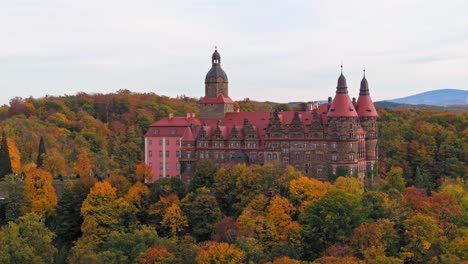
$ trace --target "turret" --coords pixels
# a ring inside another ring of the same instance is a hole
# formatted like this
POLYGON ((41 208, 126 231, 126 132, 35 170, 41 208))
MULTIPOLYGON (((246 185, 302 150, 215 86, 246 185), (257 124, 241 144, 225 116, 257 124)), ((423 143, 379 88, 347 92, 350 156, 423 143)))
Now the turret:
POLYGON ((221 57, 216 48, 211 59, 212 63, 212 67, 208 72, 205 79, 205 96, 200 101, 200 118, 220 119, 224 118, 226 112, 233 112, 233 101, 229 98, 228 91, 228 79, 226 74, 221 67, 221 57))
POLYGON ((370 96, 368 82, 365 76, 365 70, 363 70, 363 78, 361 82, 359 96, 357 102, 357 112, 359 116, 360 125, 366 133, 365 138, 366 162, 366 168, 368 171, 374 169, 374 165, 377 160, 378 156, 377 145, 377 136, 378 131, 377 122, 378 114, 375 108, 370 96))

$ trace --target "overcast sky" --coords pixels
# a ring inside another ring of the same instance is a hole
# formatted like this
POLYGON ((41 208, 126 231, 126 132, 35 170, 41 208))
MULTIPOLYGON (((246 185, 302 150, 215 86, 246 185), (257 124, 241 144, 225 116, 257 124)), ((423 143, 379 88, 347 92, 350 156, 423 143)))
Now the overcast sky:
POLYGON ((298 1, 230 1, 208 0, 203 1, 113 0, 0 0, 0 104, 8 103, 15 95, 20 97, 73 94, 83 91, 89 93, 105 93, 125 89, 137 92, 152 92, 169 96, 186 95, 196 97, 204 96, 204 76, 211 66, 211 55, 216 44, 222 57, 221 64, 228 76, 230 97, 237 101, 246 98, 262 101, 268 100, 281 102, 325 99, 334 94, 342 60, 351 96, 357 96, 364 65, 374 101, 401 97, 433 89, 448 88, 468 89, 468 1, 393 0, 389 1, 368 0, 358 1, 312 0, 298 1))

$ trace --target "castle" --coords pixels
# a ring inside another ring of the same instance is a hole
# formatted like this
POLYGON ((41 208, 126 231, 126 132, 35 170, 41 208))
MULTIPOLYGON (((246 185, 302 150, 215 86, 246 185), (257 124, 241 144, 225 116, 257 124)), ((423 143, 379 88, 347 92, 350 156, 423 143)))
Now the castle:
POLYGON ((246 112, 234 111, 234 103, 228 95, 228 77, 221 67, 221 57, 216 49, 212 56, 212 66, 205 78, 205 95, 200 101, 200 116, 189 113, 184 117, 175 117, 171 114, 151 125, 145 136, 145 163, 152 168, 154 177, 151 181, 166 177, 183 177, 189 180, 197 160, 210 159, 219 166, 230 163, 241 163, 261 165, 276 162, 292 166, 307 176, 325 180, 332 176, 347 174, 364 177, 366 171, 372 171, 377 160, 377 121, 378 115, 369 94, 368 83, 364 75, 361 82, 358 100, 349 98, 346 80, 341 69, 334 99, 329 97, 326 104, 308 103, 306 111, 260 112, 246 112))

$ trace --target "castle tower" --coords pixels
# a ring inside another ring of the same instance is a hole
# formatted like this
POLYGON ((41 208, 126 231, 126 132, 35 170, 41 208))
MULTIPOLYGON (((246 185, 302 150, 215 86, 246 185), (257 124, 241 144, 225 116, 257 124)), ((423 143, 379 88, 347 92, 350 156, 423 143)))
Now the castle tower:
POLYGON ((350 175, 357 175, 358 171, 358 115, 352 102, 348 94, 346 79, 343 74, 342 65, 341 68, 341 74, 338 79, 336 94, 331 104, 327 114, 328 124, 328 141, 330 172, 333 176, 350 175))
POLYGON ((200 118, 220 119, 224 118, 226 112, 233 112, 233 101, 229 98, 228 91, 228 79, 226 74, 221 67, 220 63, 221 59, 220 55, 216 49, 212 56, 212 66, 206 76, 205 81, 205 96, 200 101, 200 118))
POLYGON ((358 114, 360 123, 366 134, 365 138, 366 168, 369 171, 374 169, 374 165, 378 158, 377 145, 377 136, 378 131, 377 122, 378 114, 371 99, 368 86, 368 82, 365 76, 365 69, 364 71, 363 78, 361 82, 360 89, 359 97, 358 97, 356 110, 358 114))

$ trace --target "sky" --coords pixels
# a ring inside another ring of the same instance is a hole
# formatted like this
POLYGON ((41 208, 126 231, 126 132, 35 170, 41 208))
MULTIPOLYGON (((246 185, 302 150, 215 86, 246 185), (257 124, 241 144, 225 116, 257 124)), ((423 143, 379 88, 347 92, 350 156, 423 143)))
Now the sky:
POLYGON ((173 97, 180 95, 199 97, 204 96, 204 78, 211 66, 211 55, 216 45, 221 55, 221 64, 229 79, 229 95, 234 101, 248 98, 252 100, 281 102, 322 100, 334 95, 341 62, 351 96, 357 96, 364 66, 373 101, 397 98, 435 89, 447 88, 468 89, 468 1, 393 0, 389 1, 371 0, 353 1, 324 0, 282 1, 202 0, 198 1, 120 0, 0 0, 0 104, 6 104, 14 97, 42 97, 48 95, 73 95, 79 92, 94 93, 107 93, 125 89, 135 92, 152 92, 173 97))

